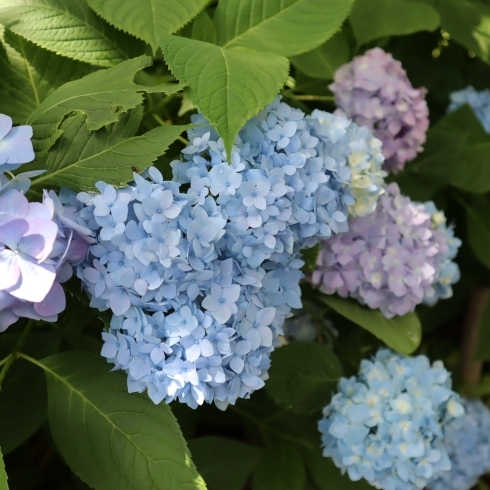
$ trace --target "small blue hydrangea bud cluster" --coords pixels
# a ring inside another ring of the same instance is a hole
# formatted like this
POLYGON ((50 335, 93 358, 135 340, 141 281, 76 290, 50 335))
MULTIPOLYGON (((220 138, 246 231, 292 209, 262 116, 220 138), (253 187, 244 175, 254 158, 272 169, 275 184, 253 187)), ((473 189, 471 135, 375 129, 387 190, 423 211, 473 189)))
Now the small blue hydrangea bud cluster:
POLYGON ((480 476, 490 471, 490 410, 479 400, 469 400, 464 403, 466 413, 461 422, 447 431, 446 440, 446 445, 451 463, 451 470, 440 474, 428 484, 428 489, 433 490, 469 490, 475 486, 480 476))
POLYGON ((487 89, 480 91, 475 90, 472 86, 465 87, 465 89, 451 93, 450 98, 451 102, 448 108, 448 112, 452 112, 464 105, 467 104, 473 109, 474 113, 482 125, 486 133, 490 133, 490 90, 487 89))
POLYGON ((464 409, 459 397, 451 388, 451 377, 440 360, 431 364, 426 356, 408 357, 397 354, 387 349, 381 349, 372 360, 362 360, 359 376, 350 378, 342 378, 339 384, 339 393, 333 396, 331 403, 324 410, 324 417, 319 423, 319 429, 322 435, 323 455, 332 458, 336 466, 348 474, 353 482, 363 478, 376 488, 386 490, 408 490, 424 488, 430 480, 441 473, 450 469, 451 465, 445 445, 446 432, 464 415, 464 409))
POLYGON ((236 140, 228 163, 222 139, 199 114, 192 121, 200 125, 188 132, 191 142, 183 151, 184 159, 172 162, 174 181, 166 182, 154 167, 144 177, 135 174, 133 185, 118 190, 104 183, 98 183, 99 195, 80 193, 78 198, 83 207, 79 213, 80 223, 96 232, 97 244, 91 246, 88 261, 77 271, 91 298, 91 305, 102 310, 110 308, 114 314, 110 331, 103 334, 105 342, 102 353, 116 368, 127 371, 129 391, 147 391, 154 402, 178 400, 194 408, 205 402, 213 402, 222 409, 262 387, 269 367, 269 357, 291 309, 301 307, 299 282, 303 276, 299 250, 346 230, 349 207, 359 213, 370 208, 382 190, 381 154, 378 141, 346 120, 323 113, 323 122, 309 117, 277 100, 243 127, 236 140), (353 174, 349 158, 355 152, 357 169, 353 174), (353 175, 363 177, 353 181, 353 175))

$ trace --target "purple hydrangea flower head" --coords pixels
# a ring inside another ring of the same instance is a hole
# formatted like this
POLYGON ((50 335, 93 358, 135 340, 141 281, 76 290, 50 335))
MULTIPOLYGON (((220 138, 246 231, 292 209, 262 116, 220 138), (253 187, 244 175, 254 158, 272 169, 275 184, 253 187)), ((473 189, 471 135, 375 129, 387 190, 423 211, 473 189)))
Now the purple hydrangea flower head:
POLYGON ((452 468, 446 447, 446 437, 453 427, 457 427, 465 413, 460 397, 451 389, 451 377, 440 360, 431 364, 426 356, 409 357, 400 355, 387 349, 382 349, 370 360, 362 360, 358 376, 340 379, 338 392, 323 412, 324 417, 319 423, 319 429, 322 435, 323 456, 332 458, 334 463, 354 481, 365 479, 374 487, 385 490, 402 490, 423 489, 431 479, 452 468))
POLYGON ((411 161, 422 149, 429 123, 427 105, 425 99, 426 89, 414 89, 400 63, 380 48, 373 48, 361 56, 357 56, 349 63, 339 68, 335 74, 335 81, 329 88, 334 92, 339 113, 351 119, 361 126, 367 126, 383 144, 383 153, 385 157, 385 170, 396 173, 402 170, 406 162, 411 161))
POLYGON ((451 93, 450 96, 451 102, 448 108, 448 112, 452 112, 465 104, 467 104, 473 109, 474 113, 482 125, 485 131, 490 134, 490 90, 487 89, 480 91, 475 90, 472 86, 465 87, 465 89, 451 93))
POLYGON ((8 115, 0 114, 0 172, 16 170, 22 164, 30 162, 35 158, 33 147, 31 140, 33 133, 31 126, 22 126, 12 127, 12 120, 8 115))
POLYGON ((376 211, 370 215, 352 220, 349 231, 324 242, 317 261, 317 267, 312 276, 312 282, 327 294, 337 293, 343 297, 352 297, 373 309, 380 309, 385 317, 390 318, 413 311, 416 305, 421 303, 434 304, 439 298, 449 298, 452 294, 451 285, 459 279, 459 269, 453 261, 461 242, 454 237, 452 228, 447 227, 443 213, 437 211, 433 203, 418 204, 401 195, 397 183, 388 185, 385 193, 380 199, 376 211))
POLYGON ((445 442, 451 464, 451 469, 437 475, 428 485, 429 490, 469 490, 476 485, 479 477, 490 471, 490 410, 479 400, 468 400, 463 403, 466 413, 460 422, 447 430, 445 442))
MULTIPOLYGON (((261 388, 267 378, 270 354, 278 343, 284 320, 291 315, 292 308, 301 308, 300 281, 303 277, 300 250, 347 229, 347 216, 365 192, 373 202, 381 192, 382 156, 377 143, 368 130, 363 132, 353 123, 325 113, 307 118, 302 112, 282 103, 279 98, 244 126, 236 138, 229 161, 221 138, 200 114, 192 119, 197 124, 189 133, 190 144, 184 149, 182 159, 172 162, 174 181, 166 182, 154 167, 143 175, 134 175, 134 182, 126 189, 116 189, 104 183, 97 184, 100 194, 79 193, 78 222, 94 231, 98 242, 91 245, 88 258, 77 270, 95 308, 112 310, 111 330, 105 336, 104 356, 119 369, 127 371, 129 391, 147 391, 154 402, 178 400, 194 408, 207 401, 223 409, 261 388), (360 171, 350 172, 349 156, 357 152, 360 171), (341 126, 333 138, 327 129, 336 125, 341 126), (353 174, 364 176, 364 182, 354 183, 353 174)), ((362 214, 361 205, 355 212, 362 214)))
POLYGON ((60 284, 68 280, 72 274, 72 267, 85 259, 90 241, 90 230, 77 224, 75 215, 71 213, 69 207, 65 207, 53 191, 45 192, 43 203, 29 203, 24 195, 16 189, 10 189, 0 195, 0 269, 1 273, 0 288, 0 331, 3 331, 20 317, 49 321, 56 321, 57 315, 64 310, 66 302, 64 291, 60 284))

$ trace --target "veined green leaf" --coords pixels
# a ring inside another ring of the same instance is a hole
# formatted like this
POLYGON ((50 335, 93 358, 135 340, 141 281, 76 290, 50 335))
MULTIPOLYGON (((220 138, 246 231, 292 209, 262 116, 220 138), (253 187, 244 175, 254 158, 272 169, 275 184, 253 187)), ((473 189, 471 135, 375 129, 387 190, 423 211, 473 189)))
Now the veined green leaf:
POLYGON ((373 310, 361 305, 356 301, 341 298, 337 296, 322 295, 318 297, 338 313, 367 330, 384 342, 390 347, 396 351, 406 355, 410 354, 419 346, 421 339, 421 325, 416 313, 410 313, 390 319, 385 318, 379 310, 373 310))
POLYGON ((143 46, 134 39, 108 25, 91 11, 84 0, 3 0, 0 5, 0 22, 21 36, 46 49, 73 59, 104 67, 110 67, 142 52, 143 46), (127 52, 128 47, 132 50, 127 52))
POLYGON ((333 390, 343 373, 342 367, 336 355, 325 345, 307 342, 293 342, 274 351, 271 357, 270 375, 265 386, 266 392, 275 400, 284 405, 291 406, 295 412, 309 412, 320 409, 329 402, 333 390))
POLYGON ((343 32, 337 32, 330 40, 318 47, 312 50, 297 56, 291 58, 291 62, 304 73, 310 77, 331 80, 334 78, 335 71, 342 65, 348 62, 349 58, 349 46, 346 38, 343 32))
POLYGON ((151 59, 145 55, 119 64, 109 69, 95 72, 81 79, 64 84, 49 96, 33 113, 26 122, 34 127, 33 145, 38 157, 44 153, 54 144, 61 134, 59 127, 64 118, 71 112, 79 112, 86 115, 88 129, 96 130, 119 119, 122 114, 142 103, 143 97, 142 92, 156 92, 160 91, 172 93, 182 87, 170 84, 152 87, 147 87, 135 84, 133 80, 135 73, 151 64, 151 59))
POLYGON ((0 71, 2 75, 0 79, 0 112, 7 114, 13 119, 16 124, 24 124, 31 113, 57 88, 67 82, 81 78, 90 73, 91 69, 90 65, 57 55, 38 46, 15 34, 9 30, 5 30, 2 37, 3 49, 0 45, 0 71))
POLYGON ((356 0, 349 19, 359 45, 385 36, 398 35, 405 35, 424 30, 432 31, 439 26, 440 20, 438 13, 434 8, 420 0, 356 0))
POLYGON ((293 56, 310 50, 318 46, 330 38, 341 26, 348 15, 354 0, 220 0, 214 18, 218 31, 218 43, 225 48, 242 47, 271 52, 285 56, 293 56))
POLYGON ((192 24, 191 33, 191 38, 194 39, 207 42, 217 44, 217 31, 215 25, 213 21, 206 11, 202 11, 194 20, 192 24))
POLYGON ((53 437, 61 454, 76 475, 89 485, 98 490, 206 490, 206 485, 195 469, 185 442, 169 406, 165 404, 155 405, 145 395, 127 392, 125 376, 121 373, 110 373, 106 362, 98 355, 76 351, 63 353, 38 361, 30 360, 44 370, 48 388, 48 414, 53 437))
POLYGON ((187 0, 183 1, 167 0, 140 0, 136 8, 133 0, 86 0, 91 8, 111 24, 137 37, 146 41, 156 50, 158 46, 158 36, 163 33, 172 34, 189 22, 205 7, 209 0, 187 0))
POLYGON ((0 490, 7 490, 9 489, 8 482, 8 478, 5 469, 5 465, 3 459, 3 455, 1 451, 0 452, 0 461, 1 459, 0 466, 0 490))
MULTIPOLYGON (((189 126, 166 126, 158 127, 140 136, 127 137, 126 126, 130 122, 130 118, 124 117, 118 122, 94 132, 88 130, 84 114, 76 114, 67 118, 60 127, 62 135, 48 154, 45 165, 47 172, 33 180, 33 186, 44 186, 48 184, 67 187, 76 190, 94 190, 95 182, 102 181, 117 186, 123 186, 133 179, 133 168, 140 172, 146 169, 156 158, 164 153, 170 145, 189 126)), ((134 134, 133 130, 128 132, 134 134)))
POLYGON ((257 52, 242 48, 226 49, 210 43, 175 36, 161 35, 161 46, 170 69, 179 81, 189 86, 188 95, 204 115, 217 130, 224 141, 228 156, 235 137, 244 124, 274 99, 288 76, 288 63, 287 59, 277 55, 257 52))
POLYGON ((191 452, 193 460, 196 465, 198 470, 212 490, 242 490, 254 468, 262 453, 263 449, 237 441, 221 437, 203 437, 189 441, 189 448, 191 452))

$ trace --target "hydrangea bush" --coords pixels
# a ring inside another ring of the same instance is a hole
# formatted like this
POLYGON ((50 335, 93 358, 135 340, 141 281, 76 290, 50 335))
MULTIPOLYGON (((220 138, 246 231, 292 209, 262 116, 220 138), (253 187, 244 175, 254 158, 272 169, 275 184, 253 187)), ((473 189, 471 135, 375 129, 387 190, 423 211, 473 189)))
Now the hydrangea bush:
POLYGON ((490 66, 484 40, 489 37, 486 5, 472 2, 403 2, 403 8, 362 0, 242 1, 140 2, 104 0, 0 1, 0 466, 0 489, 25 490, 92 488, 96 490, 333 490, 488 489, 489 396, 490 200, 488 105, 490 66))

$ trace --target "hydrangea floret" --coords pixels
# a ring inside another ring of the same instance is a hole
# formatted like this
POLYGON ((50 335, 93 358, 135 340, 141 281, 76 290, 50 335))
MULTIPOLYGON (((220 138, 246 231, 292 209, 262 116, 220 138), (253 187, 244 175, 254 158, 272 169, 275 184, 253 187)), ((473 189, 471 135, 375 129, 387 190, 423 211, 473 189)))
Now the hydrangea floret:
POLYGON ((383 348, 370 360, 362 360, 359 376, 340 379, 338 394, 334 395, 331 402, 324 410, 324 417, 319 423, 319 429, 322 435, 323 456, 332 458, 334 463, 354 481, 364 478, 375 488, 386 490, 411 490, 415 488, 423 489, 432 478, 450 469, 451 465, 445 444, 446 433, 457 424, 464 414, 464 409, 459 396, 451 388, 451 377, 440 360, 431 364, 427 356, 408 357, 383 348))
POLYGON ((200 114, 192 118, 197 127, 189 131, 190 144, 183 150, 183 159, 172 162, 174 181, 164 181, 159 171, 153 167, 143 176, 134 174, 134 183, 121 190, 100 182, 98 195, 82 193, 77 196, 83 207, 79 213, 79 222, 95 232, 98 242, 91 246, 89 258, 78 271, 95 308, 112 310, 111 330, 102 334, 105 342, 102 353, 116 368, 127 371, 129 391, 147 391, 153 402, 178 400, 194 408, 207 401, 223 409, 263 386, 269 366, 269 357, 291 309, 301 307, 299 282, 303 276, 299 250, 346 230, 349 208, 358 213, 371 208, 372 204, 356 206, 357 200, 371 203, 382 191, 380 166, 383 158, 376 139, 345 119, 325 115, 322 123, 316 117, 305 118, 304 114, 277 99, 243 128, 236 139, 229 161, 221 138, 200 114), (359 171, 352 173, 349 161, 350 152, 358 153, 359 171), (361 183, 352 180, 352 175, 362 175, 361 183))
POLYGON ((486 133, 490 133, 490 90, 486 89, 478 92, 474 87, 468 85, 465 89, 451 93, 450 98, 451 102, 448 108, 448 112, 452 112, 464 105, 467 104, 473 109, 474 113, 482 125, 486 133))
POLYGON ((448 429, 446 436, 446 446, 451 464, 451 470, 441 473, 428 484, 429 490, 469 490, 477 484, 479 477, 490 471, 490 410, 479 400, 468 400, 464 402, 465 415, 459 424, 448 429))
POLYGON ((380 309, 385 317, 390 318, 413 311, 416 305, 424 302, 430 305, 452 296, 452 285, 459 280, 459 268, 453 260, 461 243, 454 235, 453 229, 447 226, 444 214, 436 209, 433 203, 419 204, 402 195, 397 184, 391 183, 380 199, 376 211, 367 216, 350 220, 348 232, 334 237, 323 244, 317 260, 317 267, 312 276, 312 282, 326 294, 338 294, 343 297, 352 297, 373 309, 380 309))
POLYGON ((414 159, 418 152, 422 152, 422 145, 425 141, 429 124, 427 104, 425 100, 426 88, 414 89, 400 63, 380 48, 373 48, 361 56, 357 56, 350 62, 340 67, 335 73, 334 82, 329 87, 334 94, 339 113, 345 115, 361 126, 367 126, 383 144, 383 153, 386 159, 384 169, 394 173, 403 170, 406 163, 414 159))

